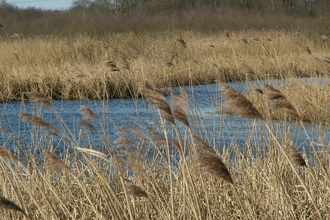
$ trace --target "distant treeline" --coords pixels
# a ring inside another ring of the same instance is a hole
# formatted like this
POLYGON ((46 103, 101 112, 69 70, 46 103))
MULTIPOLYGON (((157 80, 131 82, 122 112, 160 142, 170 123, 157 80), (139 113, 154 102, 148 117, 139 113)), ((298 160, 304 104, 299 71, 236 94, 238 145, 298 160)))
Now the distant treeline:
MULTIPOLYGON (((249 28, 271 28, 284 26, 297 25, 296 18, 308 19, 307 25, 311 19, 323 20, 326 24, 326 16, 330 14, 330 0, 76 0, 68 10, 45 10, 37 8, 30 8, 22 9, 3 0, 0 3, 0 23, 5 31, 1 35, 16 33, 20 33, 24 36, 38 34, 69 34, 73 32, 91 32, 98 33, 106 31, 118 32, 127 30, 138 31, 152 30, 156 31, 181 28, 184 29, 199 29, 203 30, 249 28)), ((303 26, 307 24, 301 22, 303 26)), ((322 22, 322 28, 325 28, 322 22)), ((315 22, 313 25, 315 29, 315 22)))

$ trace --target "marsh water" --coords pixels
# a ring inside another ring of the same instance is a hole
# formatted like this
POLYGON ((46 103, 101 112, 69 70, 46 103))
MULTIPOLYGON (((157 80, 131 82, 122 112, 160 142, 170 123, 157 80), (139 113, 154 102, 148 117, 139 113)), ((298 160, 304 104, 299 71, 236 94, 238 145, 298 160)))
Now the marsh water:
MULTIPOLYGON (((55 136, 45 137, 38 127, 22 120, 16 112, 32 113, 52 123, 62 131, 70 136, 75 145, 96 149, 113 142, 119 137, 115 126, 123 127, 129 130, 133 127, 143 130, 147 127, 152 127, 157 125, 160 119, 156 111, 143 99, 117 99, 85 101, 70 100, 66 101, 53 101, 53 109, 43 106, 39 103, 22 102, 0 103, 1 127, 0 145, 14 150, 18 148, 23 149, 36 148, 40 145, 45 146, 49 149, 61 151, 62 146, 73 144, 66 142, 62 136, 55 136), (88 106, 97 116, 99 120, 88 120, 95 129, 87 129, 78 122, 83 119, 80 113, 79 106, 88 106)), ((260 152, 260 148, 267 149, 268 139, 267 132, 262 122, 257 120, 248 120, 229 115, 216 114, 223 104, 218 84, 205 85, 190 86, 170 88, 174 91, 185 90, 189 97, 188 103, 189 107, 189 121, 193 132, 200 135, 209 142, 211 146, 219 150, 225 147, 238 147, 243 149, 248 145, 256 152, 260 152)), ((329 131, 317 125, 306 124, 304 130, 300 123, 273 121, 272 125, 279 141, 290 140, 295 147, 302 151, 311 151, 311 141, 324 144, 330 143, 329 131)), ((261 86, 265 81, 256 82, 241 82, 227 83, 240 92, 261 86)), ((266 83, 274 85, 284 84, 286 81, 275 80, 266 83)), ((183 125, 180 125, 184 137, 183 125)), ((167 97, 169 104, 172 98, 167 97)), ((316 149, 321 145, 314 145, 316 149)))

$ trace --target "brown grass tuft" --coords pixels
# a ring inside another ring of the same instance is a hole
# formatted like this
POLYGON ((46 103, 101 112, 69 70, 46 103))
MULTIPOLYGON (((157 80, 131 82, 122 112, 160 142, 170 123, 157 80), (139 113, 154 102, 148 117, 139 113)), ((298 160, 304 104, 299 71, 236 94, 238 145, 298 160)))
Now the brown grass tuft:
POLYGON ((263 118, 256 108, 253 105, 250 101, 239 92, 234 89, 231 87, 223 83, 220 83, 221 88, 224 93, 223 97, 226 98, 226 106, 231 109, 234 113, 236 115, 243 118, 254 119, 259 119, 263 120, 263 118))
POLYGON ((20 212, 26 216, 27 216, 25 212, 17 205, 13 202, 9 200, 8 199, 1 196, 0 197, 0 207, 1 207, 8 210, 12 210, 20 212))

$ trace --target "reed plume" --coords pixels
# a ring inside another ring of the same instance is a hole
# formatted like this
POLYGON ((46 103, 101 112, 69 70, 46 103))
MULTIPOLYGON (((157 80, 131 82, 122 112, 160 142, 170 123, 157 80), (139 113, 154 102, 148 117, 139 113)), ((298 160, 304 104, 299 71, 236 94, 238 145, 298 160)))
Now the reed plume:
POLYGON ((282 110, 287 113, 287 114, 292 116, 299 120, 300 120, 300 117, 298 113, 291 103, 288 100, 282 93, 281 91, 267 84, 264 84, 265 90, 264 94, 265 94, 266 99, 268 100, 269 106, 272 111, 281 110, 282 110))
POLYGON ((59 132, 59 130, 56 126, 49 122, 43 119, 32 114, 20 112, 17 112, 18 115, 24 119, 22 120, 36 125, 40 127, 45 129, 49 129, 56 132, 59 132))
POLYGON ((133 144, 135 143, 131 140, 127 138, 121 137, 117 138, 114 142, 116 144, 133 144))
POLYGON ((168 136, 168 139, 171 141, 172 145, 173 145, 177 148, 180 153, 181 156, 183 153, 183 148, 179 142, 172 137, 170 136, 168 136))
POLYGON ((152 104, 153 106, 161 111, 161 116, 164 120, 169 122, 173 124, 175 124, 175 123, 170 106, 168 104, 166 101, 165 97, 161 94, 160 93, 150 89, 146 88, 146 86, 141 86, 140 84, 138 91, 141 95, 148 99, 148 102, 152 104))
POLYGON ((118 126, 114 125, 114 128, 118 131, 114 134, 121 135, 129 135, 129 133, 127 129, 121 126, 118 126))
POLYGON ((294 147, 290 145, 288 145, 285 149, 285 151, 293 163, 299 166, 303 166, 307 167, 307 166, 306 162, 302 156, 295 147, 294 147))
POLYGON ((18 160, 17 156, 13 154, 10 150, 3 146, 0 146, 0 157, 5 157, 10 158, 16 160, 18 160))
POLYGON ((8 210, 12 210, 20 212, 26 216, 28 215, 17 205, 13 202, 4 197, 0 196, 0 207, 8 210))
POLYGON ((86 120, 90 119, 88 120, 97 120, 97 118, 93 111, 87 106, 80 106, 80 112, 84 119, 86 120))
POLYGON ((201 155, 199 159, 200 165, 204 170, 232 184, 234 183, 228 170, 224 163, 221 160, 217 155, 213 155, 208 154, 204 155, 201 155))
POLYGON ((206 153, 216 154, 215 150, 204 141, 203 139, 196 135, 193 135, 193 137, 195 144, 196 148, 200 150, 205 152, 206 153))
POLYGON ((36 91, 31 91, 33 92, 26 92, 24 93, 30 97, 30 101, 35 102, 39 102, 45 105, 52 106, 52 104, 49 98, 45 95, 40 92, 36 91))
POLYGON ((150 127, 145 128, 147 129, 149 135, 151 140, 158 143, 166 143, 166 139, 162 134, 150 127))
POLYGON ((143 197, 147 198, 149 197, 147 193, 138 186, 133 184, 128 184, 127 186, 126 184, 127 189, 127 193, 130 195, 134 196, 135 197, 143 197))
POLYGON ((182 39, 177 39, 177 43, 178 41, 182 47, 186 48, 187 47, 186 42, 182 39))
POLYGON ((97 133, 97 130, 90 122, 83 120, 79 121, 78 120, 78 124, 79 124, 84 128, 88 130, 93 131, 97 133))
POLYGON ((225 83, 220 83, 221 88, 224 94, 223 93, 223 98, 226 98, 226 107, 230 108, 234 113, 236 115, 243 118, 252 119, 259 119, 263 120, 263 118, 256 108, 253 105, 248 99, 239 92, 234 89, 228 85, 224 84, 225 83))
POLYGON ((187 115, 187 111, 188 107, 187 106, 187 102, 188 96, 186 92, 182 92, 181 97, 172 95, 172 102, 171 106, 172 112, 174 118, 182 123, 186 126, 190 128, 190 127, 187 115))
POLYGON ((47 168, 56 171, 58 171, 62 169, 66 171, 71 171, 69 167, 65 164, 63 160, 62 160, 56 155, 48 151, 45 151, 45 164, 47 168))

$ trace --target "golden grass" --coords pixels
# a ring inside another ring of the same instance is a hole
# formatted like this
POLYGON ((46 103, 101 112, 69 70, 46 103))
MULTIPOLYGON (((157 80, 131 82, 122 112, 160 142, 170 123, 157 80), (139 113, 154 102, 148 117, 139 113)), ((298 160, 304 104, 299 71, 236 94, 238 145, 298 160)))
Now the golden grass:
MULTIPOLYGON (((255 101, 263 100, 253 91, 247 95, 251 103, 246 105, 245 95, 233 91, 226 85, 222 84, 226 92, 234 95, 225 97, 230 108, 243 108, 237 114, 248 119, 258 130, 262 130, 261 122, 268 126, 268 139, 257 143, 253 143, 253 134, 246 135, 246 144, 243 148, 234 142, 227 146, 220 146, 216 144, 222 137, 215 131, 210 138, 205 139, 203 131, 209 124, 197 124, 188 117, 187 98, 184 92, 172 96, 171 105, 166 101, 163 96, 155 91, 140 87, 139 91, 149 99, 155 109, 159 109, 159 116, 164 119, 164 112, 174 119, 169 123, 156 123, 150 127, 130 127, 116 126, 118 138, 110 142, 105 133, 102 149, 98 149, 91 144, 82 147, 72 134, 63 130, 58 133, 66 144, 62 154, 55 154, 50 145, 52 138, 46 135, 36 137, 31 133, 32 145, 36 148, 33 152, 16 146, 13 153, 3 147, 0 159, 0 175, 1 193, 5 198, 0 206, 3 210, 2 219, 178 219, 324 219, 330 218, 329 193, 330 184, 328 144, 320 136, 317 142, 318 150, 313 152, 298 151, 298 146, 292 145, 290 136, 285 135, 286 131, 281 132, 281 140, 276 137, 270 118, 269 105, 264 106, 269 110, 263 111, 255 101), (260 110, 262 118, 253 110, 249 118, 241 111, 254 107, 260 110), (266 144, 270 151, 255 151, 262 148, 266 144), (318 160, 312 160, 306 155, 314 155, 318 160), (184 132, 178 132, 181 123, 184 132), (44 154, 35 154, 34 151, 39 151, 44 154), (25 153, 16 156, 21 150, 25 153), (16 210, 16 213, 6 209, 16 210)), ((20 113, 27 123, 31 123, 42 129, 55 130, 52 123, 31 114, 20 113)), ((97 118, 87 106, 80 106, 81 114, 88 119, 97 118)), ((300 108, 287 92, 286 88, 277 88, 299 112, 300 108)), ((307 96, 317 98, 323 95, 310 91, 307 96)), ((92 137, 93 133, 81 133, 79 138, 92 137)), ((310 84, 310 88, 320 91, 322 87, 310 84)), ((303 84, 297 84, 297 88, 302 88, 303 84)), ((220 121, 221 127, 227 126, 220 121)), ((199 118, 198 114, 192 116, 199 118)), ((56 112, 55 108, 50 109, 56 112)))
MULTIPOLYGON (((16 147, 9 150, 5 144, 0 150, 0 183, 1 187, 0 210, 3 219, 203 219, 330 219, 329 144, 322 135, 307 139, 312 147, 309 153, 292 144, 292 138, 284 128, 278 139, 270 119, 275 118, 280 121, 291 117, 318 124, 320 129, 328 129, 330 116, 329 108, 330 98, 329 83, 306 83, 296 80, 288 81, 285 86, 265 86, 273 92, 272 96, 265 87, 257 88, 251 84, 251 91, 244 94, 239 93, 224 83, 220 83, 227 106, 233 109, 237 116, 245 118, 252 127, 265 135, 255 141, 254 132, 245 134, 246 142, 244 146, 234 141, 229 145, 219 146, 222 137, 220 131, 215 130, 210 134, 203 133, 209 128, 208 119, 201 123, 190 119, 201 118, 197 111, 189 112, 190 103, 184 91, 179 94, 172 94, 170 104, 158 88, 166 86, 240 80, 249 80, 321 75, 328 76, 329 65, 325 56, 329 46, 326 40, 317 37, 310 38, 299 32, 259 31, 224 32, 207 37, 200 33, 184 32, 138 36, 131 33, 111 35, 97 39, 83 35, 67 38, 60 37, 27 39, 22 38, 0 43, 6 54, 1 53, 1 97, 3 101, 26 99, 43 103, 63 124, 59 127, 39 117, 39 114, 19 112, 18 117, 44 131, 39 134, 31 132, 31 147, 19 142, 22 132, 15 136, 16 147), (94 132, 66 131, 65 118, 61 118, 49 99, 67 99, 85 97, 98 99, 121 96, 139 96, 146 98, 159 113, 160 122, 155 121, 145 128, 142 124, 133 127, 115 126, 117 139, 112 141, 106 132, 106 117, 98 118, 88 106, 80 106, 80 128, 94 132), (92 139, 94 135, 100 135, 102 146, 94 146, 92 142, 79 142, 73 133, 79 134, 78 139, 92 139), (54 153, 54 138, 58 138, 64 146, 60 153, 54 153), (102 129, 96 129, 88 120, 98 121, 102 129), (165 62, 171 65, 160 65, 165 62)), ((228 126, 219 119, 221 130, 228 126)), ((42 110, 45 106, 33 109, 37 113, 42 110)))
MULTIPOLYGON (((289 78, 285 86, 275 86, 277 91, 271 93, 275 96, 275 101, 269 101, 267 95, 260 92, 258 88, 251 86, 253 89, 247 92, 247 96, 254 104, 263 117, 281 120, 299 119, 305 122, 309 122, 313 124, 321 124, 327 127, 330 127, 330 111, 329 107, 330 99, 330 85, 326 77, 323 82, 305 82, 301 80, 290 80, 289 78)), ((267 90, 262 85, 261 90, 267 90)))
POLYGON ((27 38, 11 38, 0 42, 1 51, 0 56, 0 75, 2 79, 0 86, 0 100, 5 101, 21 100, 26 98, 26 92, 40 92, 53 99, 99 99, 115 97, 126 97, 137 96, 138 85, 148 80, 158 88, 178 85, 199 84, 209 83, 218 80, 222 82, 265 79, 316 76, 329 76, 329 52, 330 42, 324 37, 296 31, 270 30, 257 31, 251 30, 229 32, 223 31, 212 34, 206 34, 198 32, 183 31, 137 34, 132 33, 110 34, 99 36, 91 36, 84 34, 77 34, 69 37, 53 36, 44 37, 38 36, 27 38))

